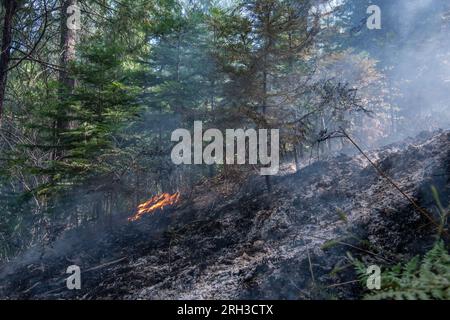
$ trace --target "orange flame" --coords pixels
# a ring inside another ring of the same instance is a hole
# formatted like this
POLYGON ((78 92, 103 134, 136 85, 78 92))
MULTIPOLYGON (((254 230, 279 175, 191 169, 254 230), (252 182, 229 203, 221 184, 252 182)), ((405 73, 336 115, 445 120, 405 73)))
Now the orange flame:
POLYGON ((164 209, 165 206, 173 205, 179 202, 180 194, 179 192, 175 193, 176 194, 163 193, 159 195, 154 196, 149 200, 139 205, 137 209, 138 209, 136 214, 128 219, 128 221, 136 221, 142 218, 143 215, 148 213, 149 214, 153 213, 159 209, 164 209))

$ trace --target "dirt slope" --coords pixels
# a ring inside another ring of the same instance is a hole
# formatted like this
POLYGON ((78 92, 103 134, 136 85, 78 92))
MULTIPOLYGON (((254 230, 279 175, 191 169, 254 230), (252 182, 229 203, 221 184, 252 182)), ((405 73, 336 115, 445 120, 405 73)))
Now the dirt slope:
MULTIPOLYGON (((329 160, 316 162, 296 173, 274 178, 273 193, 264 192, 264 179, 260 177, 249 178, 246 183, 224 196, 213 188, 197 187, 190 198, 184 200, 176 207, 134 223, 117 222, 114 228, 93 232, 91 228, 67 235, 42 253, 37 248, 0 269, 0 297, 11 299, 23 298, 54 299, 67 298, 90 299, 235 299, 261 299, 358 298, 363 292, 361 285, 353 282, 356 277, 347 257, 347 252, 366 261, 383 267, 426 250, 432 243, 433 228, 420 214, 359 155, 352 157, 342 155, 329 160), (65 286, 66 267, 72 264, 80 265, 82 272, 82 291, 68 291, 65 286)), ((424 134, 400 144, 394 144, 369 153, 370 157, 411 196, 423 207, 435 210, 430 188, 434 184, 441 193, 442 200, 447 203, 450 195, 450 131, 424 134)))

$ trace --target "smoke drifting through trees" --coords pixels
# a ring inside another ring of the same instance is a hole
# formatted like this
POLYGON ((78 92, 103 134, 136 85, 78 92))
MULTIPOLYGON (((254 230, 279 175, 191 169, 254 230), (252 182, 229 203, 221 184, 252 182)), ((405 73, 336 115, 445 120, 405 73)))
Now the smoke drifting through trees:
POLYGON ((360 27, 355 27, 351 30, 349 38, 343 37, 348 45, 360 52, 365 52, 376 61, 376 69, 382 73, 386 86, 382 93, 389 105, 391 124, 390 139, 401 139, 406 136, 416 134, 422 130, 450 127, 449 100, 449 54, 450 42, 448 35, 450 24, 449 16, 450 8, 448 1, 437 0, 383 1, 361 1, 357 3, 348 2, 347 6, 351 9, 352 14, 345 17, 356 26, 363 19, 365 14, 364 9, 367 5, 376 4, 382 9, 382 30, 369 30, 360 27))
POLYGON ((204 128, 280 129, 281 162, 292 162, 297 168, 312 160, 352 149, 344 139, 326 139, 341 126, 356 135, 369 146, 385 143, 422 130, 449 126, 449 79, 448 3, 439 0, 407 1, 313 1, 306 0, 192 1, 161 0, 155 1, 23 1, 9 22, 8 1, 3 4, 2 18, 6 26, 2 31, 7 38, 8 24, 14 26, 9 50, 4 51, 0 65, 7 64, 6 90, 0 134, 1 168, 0 205, 4 212, 0 217, 0 258, 7 259, 33 245, 51 241, 63 231, 94 223, 107 225, 117 216, 129 216, 142 201, 162 192, 188 194, 195 183, 206 177, 226 180, 239 179, 260 170, 252 166, 175 166, 170 159, 171 133, 178 128, 192 128, 194 121, 203 121, 204 128), (76 3, 81 9, 81 30, 67 32, 64 9, 76 3), (374 3, 381 8, 382 30, 366 29, 367 7, 374 3))

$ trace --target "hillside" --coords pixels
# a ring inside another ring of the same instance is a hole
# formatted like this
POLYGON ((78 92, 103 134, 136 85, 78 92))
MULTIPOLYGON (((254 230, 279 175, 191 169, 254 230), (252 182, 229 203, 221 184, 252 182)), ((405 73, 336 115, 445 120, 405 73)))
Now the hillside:
MULTIPOLYGON (((207 186, 200 184, 194 189, 190 197, 182 197, 178 204, 135 222, 128 222, 125 217, 115 221, 114 226, 100 231, 91 227, 69 232, 43 251, 37 247, 0 268, 0 297, 8 299, 59 299, 63 298, 92 299, 268 299, 359 298, 364 292, 347 257, 347 251, 366 262, 384 267, 426 251, 432 245, 434 230, 427 220, 365 160, 360 154, 353 156, 342 155, 323 161, 314 162, 296 173, 273 178, 273 190, 269 195, 264 188, 264 177, 250 177, 243 185, 233 185, 228 193, 222 193, 223 181, 217 181, 207 186), (82 272, 82 290, 70 291, 65 288, 66 268, 72 264, 80 265, 82 272)), ((438 189, 443 201, 448 201, 450 193, 450 131, 425 134, 369 152, 369 157, 409 195, 431 212, 435 209, 431 191, 432 184, 438 189)))

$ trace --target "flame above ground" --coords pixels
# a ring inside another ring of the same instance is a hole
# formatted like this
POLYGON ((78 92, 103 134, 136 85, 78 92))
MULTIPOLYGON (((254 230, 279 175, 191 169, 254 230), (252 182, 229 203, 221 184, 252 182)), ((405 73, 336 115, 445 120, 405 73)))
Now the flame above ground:
POLYGON ((175 194, 163 193, 162 194, 153 196, 152 198, 138 206, 136 214, 128 219, 128 221, 136 221, 142 218, 143 214, 150 214, 154 212, 159 209, 164 209, 165 206, 170 206, 175 204, 179 202, 180 197, 180 193, 176 192, 175 194))

